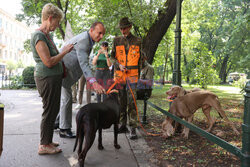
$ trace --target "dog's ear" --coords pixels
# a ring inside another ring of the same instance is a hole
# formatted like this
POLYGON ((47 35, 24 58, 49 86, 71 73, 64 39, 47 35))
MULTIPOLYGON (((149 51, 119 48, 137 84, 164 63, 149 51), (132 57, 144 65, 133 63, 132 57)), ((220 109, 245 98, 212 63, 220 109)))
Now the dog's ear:
POLYGON ((182 96, 186 95, 185 94, 185 92, 184 88, 180 87, 179 88, 179 92, 177 96, 177 97, 182 96))

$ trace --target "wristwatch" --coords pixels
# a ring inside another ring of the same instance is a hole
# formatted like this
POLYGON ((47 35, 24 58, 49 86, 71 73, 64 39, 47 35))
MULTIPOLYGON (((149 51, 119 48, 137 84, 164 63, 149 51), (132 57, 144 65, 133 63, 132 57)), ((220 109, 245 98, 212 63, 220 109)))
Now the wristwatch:
POLYGON ((92 83, 96 82, 96 79, 94 78, 92 78, 88 80, 90 84, 94 84, 92 83))

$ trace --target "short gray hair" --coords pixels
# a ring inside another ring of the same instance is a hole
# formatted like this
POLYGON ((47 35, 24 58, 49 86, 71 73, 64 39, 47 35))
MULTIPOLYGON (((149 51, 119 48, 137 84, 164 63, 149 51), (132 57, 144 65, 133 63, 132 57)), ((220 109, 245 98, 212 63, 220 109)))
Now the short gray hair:
POLYGON ((95 27, 99 24, 101 24, 104 28, 104 24, 102 22, 98 21, 97 21, 93 23, 92 24, 90 28, 95 29, 95 27))
POLYGON ((47 3, 46 6, 45 4, 42 10, 42 19, 43 21, 48 19, 50 15, 51 16, 54 18, 60 18, 60 20, 62 20, 64 16, 64 15, 61 9, 51 3, 47 3))

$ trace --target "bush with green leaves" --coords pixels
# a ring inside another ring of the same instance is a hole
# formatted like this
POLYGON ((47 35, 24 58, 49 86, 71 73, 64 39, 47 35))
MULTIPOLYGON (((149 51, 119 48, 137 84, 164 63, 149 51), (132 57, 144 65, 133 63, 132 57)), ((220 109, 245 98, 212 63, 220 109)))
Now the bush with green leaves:
POLYGON ((194 55, 195 68, 193 70, 193 74, 194 78, 197 82, 197 84, 203 88, 207 89, 207 85, 212 84, 212 85, 218 83, 219 83, 220 80, 213 65, 214 63, 215 65, 215 60, 213 56, 212 57, 212 52, 207 49, 206 45, 202 43, 198 43, 197 46, 196 51, 194 55))
POLYGON ((24 86, 26 86, 30 88, 32 88, 36 87, 34 77, 34 67, 32 66, 28 66, 30 67, 27 67, 24 69, 22 74, 24 86))
POLYGON ((243 94, 244 94, 245 90, 245 86, 246 86, 247 79, 243 77, 242 77, 237 81, 233 81, 233 84, 232 85, 236 87, 239 87, 241 89, 240 93, 243 94))
POLYGON ((21 89, 23 85, 23 80, 22 76, 15 75, 17 76, 11 76, 10 79, 11 82, 9 86, 10 89, 21 89))

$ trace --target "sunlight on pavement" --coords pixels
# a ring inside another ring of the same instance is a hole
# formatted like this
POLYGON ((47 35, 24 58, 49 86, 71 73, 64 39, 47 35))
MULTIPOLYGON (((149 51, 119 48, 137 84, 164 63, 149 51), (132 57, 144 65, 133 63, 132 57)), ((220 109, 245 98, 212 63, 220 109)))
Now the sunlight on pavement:
POLYGON ((68 159, 70 166, 73 166, 77 164, 78 162, 78 160, 72 156, 73 157, 69 157, 68 159))
POLYGON ((21 114, 7 114, 9 115, 5 115, 4 118, 16 118, 21 116, 21 114))
POLYGON ((21 97, 29 97, 35 95, 35 93, 31 92, 27 92, 23 93, 18 93, 18 96, 21 97))
POLYGON ((209 87, 221 90, 229 92, 235 94, 240 94, 240 90, 242 89, 235 87, 223 86, 219 85, 221 86, 209 86, 209 87))

